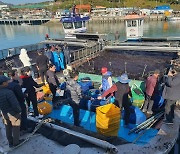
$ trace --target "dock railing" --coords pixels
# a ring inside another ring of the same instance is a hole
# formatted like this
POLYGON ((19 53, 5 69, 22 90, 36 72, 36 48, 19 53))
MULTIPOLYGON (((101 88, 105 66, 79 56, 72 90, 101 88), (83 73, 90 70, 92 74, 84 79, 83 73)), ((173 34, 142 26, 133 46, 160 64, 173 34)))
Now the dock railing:
POLYGON ((102 44, 98 43, 95 46, 87 47, 71 52, 71 65, 75 67, 76 66, 80 65, 85 62, 89 61, 90 59, 94 58, 99 55, 99 53, 103 51, 103 49, 102 44))
MULTIPOLYGON (((94 45, 89 47, 89 46, 82 48, 78 50, 75 50, 71 51, 71 64, 73 65, 77 65, 90 60, 91 59, 97 56, 103 49, 104 44, 102 43, 97 43, 94 45)), ((38 43, 36 44, 28 45, 11 48, 5 49, 0 50, 0 60, 2 60, 13 56, 18 55, 20 54, 20 50, 23 48, 25 48, 28 52, 35 51, 42 49, 45 47, 45 43, 38 43)))
POLYGON ((11 48, 5 49, 0 50, 0 60, 5 59, 9 57, 16 56, 14 55, 18 55, 20 54, 20 50, 23 48, 25 48, 28 52, 33 51, 35 51, 41 49, 45 47, 45 44, 43 43, 39 43, 35 44, 27 45, 11 48))

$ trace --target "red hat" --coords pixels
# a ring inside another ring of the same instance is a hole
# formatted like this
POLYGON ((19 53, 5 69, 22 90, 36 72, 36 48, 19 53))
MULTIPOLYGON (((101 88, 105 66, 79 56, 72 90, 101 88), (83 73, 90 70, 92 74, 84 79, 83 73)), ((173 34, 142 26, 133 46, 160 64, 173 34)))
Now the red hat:
POLYGON ((106 67, 102 67, 101 69, 101 73, 106 73, 107 72, 107 68, 106 67))

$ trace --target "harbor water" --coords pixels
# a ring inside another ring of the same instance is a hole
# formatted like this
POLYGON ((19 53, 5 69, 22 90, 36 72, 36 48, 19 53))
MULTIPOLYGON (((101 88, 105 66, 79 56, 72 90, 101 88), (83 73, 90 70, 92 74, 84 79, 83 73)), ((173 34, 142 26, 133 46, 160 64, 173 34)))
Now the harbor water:
MULTIPOLYGON (((50 37, 55 38, 64 38, 64 34, 63 29, 60 23, 54 23, 56 24, 35 25, 26 26, 18 25, 0 25, 0 50, 8 48, 11 48, 26 45, 37 43, 44 40, 45 38, 45 34, 49 34, 50 37)), ((144 32, 144 36, 147 37, 180 37, 180 22, 178 21, 174 22, 158 21, 149 21, 151 22, 146 22, 145 21, 143 30, 144 32)), ((120 39, 121 41, 125 40, 125 26, 124 22, 119 22, 121 23, 91 23, 87 24, 88 32, 95 33, 107 34, 108 39, 110 40, 114 40, 115 38, 115 34, 117 30, 120 35, 120 39)))

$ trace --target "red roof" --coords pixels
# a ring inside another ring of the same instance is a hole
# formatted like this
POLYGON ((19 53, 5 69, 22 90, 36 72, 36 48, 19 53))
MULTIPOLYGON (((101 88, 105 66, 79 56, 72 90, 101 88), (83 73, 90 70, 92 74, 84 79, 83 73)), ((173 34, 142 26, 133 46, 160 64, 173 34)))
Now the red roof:
POLYGON ((123 19, 128 20, 137 19, 141 19, 145 16, 141 16, 136 14, 132 14, 125 16, 125 18, 123 19))

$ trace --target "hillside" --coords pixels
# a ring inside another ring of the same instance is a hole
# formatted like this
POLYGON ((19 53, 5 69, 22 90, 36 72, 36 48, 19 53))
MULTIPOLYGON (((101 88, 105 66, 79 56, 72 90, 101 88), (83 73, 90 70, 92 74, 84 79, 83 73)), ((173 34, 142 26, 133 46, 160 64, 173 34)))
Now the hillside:
POLYGON ((0 5, 5 5, 12 6, 12 4, 5 3, 1 1, 0 0, 0 5))
MULTIPOLYGON (((173 2, 178 2, 175 0, 54 0, 54 1, 53 5, 49 5, 48 6, 49 2, 34 4, 30 5, 28 4, 24 5, 20 5, 19 9, 20 8, 38 8, 39 6, 40 5, 52 11, 56 11, 58 9, 66 9, 71 8, 74 3, 74 1, 76 5, 81 4, 90 4, 93 6, 91 7, 100 6, 104 6, 109 8, 122 7, 130 7, 143 8, 147 8, 151 9, 159 5, 169 5, 173 2)), ((180 10, 180 4, 174 4, 170 6, 175 10, 180 10)), ((49 3, 52 4, 52 2, 49 3)), ((18 8, 17 6, 16 8, 18 8)))
MULTIPOLYGON (((73 3, 75 2, 75 4, 90 4, 93 6, 91 7, 99 6, 103 6, 111 8, 120 7, 131 7, 144 8, 148 8, 150 9, 155 7, 159 5, 169 5, 173 2, 178 2, 175 0, 73 0, 75 1, 70 0, 55 0, 55 4, 53 8, 54 9, 61 8, 63 9, 72 7, 73 3)), ((180 3, 178 4, 171 5, 171 9, 172 8, 176 10, 180 10, 180 3)))

